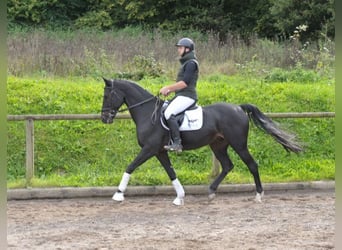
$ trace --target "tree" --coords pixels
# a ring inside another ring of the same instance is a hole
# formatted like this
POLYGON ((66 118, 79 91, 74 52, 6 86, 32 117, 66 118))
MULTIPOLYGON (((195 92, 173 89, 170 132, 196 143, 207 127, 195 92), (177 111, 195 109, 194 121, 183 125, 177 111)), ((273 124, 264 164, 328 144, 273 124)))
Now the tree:
POLYGON ((316 40, 320 37, 323 30, 329 37, 334 37, 334 22, 335 18, 334 9, 334 0, 271 0, 272 5, 269 12, 275 21, 274 26, 280 31, 280 35, 287 37, 291 36, 298 26, 303 25, 308 26, 307 31, 301 34, 301 39, 305 40, 309 39, 316 40))
POLYGON ((334 6, 334 0, 211 0, 148 0, 144 1, 138 0, 8 0, 8 17, 10 23, 19 23, 29 25, 39 25, 52 27, 57 26, 64 27, 64 26, 77 28, 88 27, 99 29, 104 29, 122 28, 129 25, 133 26, 138 25, 143 27, 164 29, 169 31, 196 30, 204 33, 209 31, 217 34, 223 42, 229 33, 239 34, 243 37, 250 37, 252 33, 265 38, 280 37, 289 38, 299 25, 305 25, 309 27, 300 37, 305 40, 309 39, 314 40, 318 39, 323 33, 329 37, 334 38, 334 23, 335 19, 334 6))

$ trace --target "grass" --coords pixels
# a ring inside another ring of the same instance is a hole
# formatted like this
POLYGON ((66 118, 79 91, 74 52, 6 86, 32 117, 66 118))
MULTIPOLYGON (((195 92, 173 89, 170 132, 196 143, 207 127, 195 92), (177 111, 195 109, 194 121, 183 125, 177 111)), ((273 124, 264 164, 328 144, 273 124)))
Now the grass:
MULTIPOLYGON (((95 121, 35 121, 35 177, 32 182, 33 187, 72 186, 105 186, 118 185, 125 168, 139 151, 136 139, 134 123, 130 120, 115 120, 112 125, 106 125, 95 119, 95 121)), ((249 142, 250 151, 258 162, 262 181, 267 182, 330 180, 335 179, 334 120, 330 118, 316 119, 304 118, 306 119, 276 119, 282 126, 295 133, 306 145, 306 151, 299 155, 287 154, 282 147, 252 125, 250 129, 249 142)), ((255 79, 237 75, 231 76, 216 74, 201 78, 198 85, 200 104, 204 105, 218 101, 225 101, 235 103, 255 103, 263 112, 297 112, 334 111, 334 82, 321 77, 315 82, 270 82, 259 78, 255 79)), ((102 102, 103 84, 101 79, 67 78, 28 78, 8 77, 8 114, 27 114, 98 113, 102 102)), ((184 152, 180 155, 169 154, 175 169, 182 184, 210 184, 211 178, 212 154, 207 146, 196 150, 184 152)), ((9 135, 8 146, 8 188, 16 188, 25 186, 25 148, 24 122, 8 122, 9 135)), ((130 181, 130 185, 161 185, 170 184, 168 177, 156 159, 151 159, 138 168, 130 181)), ((247 168, 232 150, 230 154, 235 167, 223 183, 253 183, 253 179, 247 168)), ((145 78, 138 82, 154 94, 163 85, 171 81, 166 78, 154 79, 145 78)))

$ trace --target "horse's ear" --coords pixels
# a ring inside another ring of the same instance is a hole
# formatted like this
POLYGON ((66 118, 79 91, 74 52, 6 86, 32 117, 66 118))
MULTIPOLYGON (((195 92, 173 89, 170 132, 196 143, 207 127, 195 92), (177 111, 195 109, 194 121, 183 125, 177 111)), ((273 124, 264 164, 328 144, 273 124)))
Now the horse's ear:
POLYGON ((102 78, 104 81, 106 86, 110 87, 111 85, 111 81, 103 77, 102 78))

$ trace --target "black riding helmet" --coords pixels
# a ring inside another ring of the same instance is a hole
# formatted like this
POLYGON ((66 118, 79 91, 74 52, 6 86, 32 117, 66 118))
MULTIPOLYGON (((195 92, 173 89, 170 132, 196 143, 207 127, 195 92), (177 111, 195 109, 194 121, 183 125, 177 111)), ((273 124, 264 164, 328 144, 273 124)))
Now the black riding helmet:
POLYGON ((190 51, 194 50, 195 49, 195 45, 193 41, 189 38, 183 38, 179 40, 176 45, 178 48, 178 46, 182 46, 190 49, 190 51))

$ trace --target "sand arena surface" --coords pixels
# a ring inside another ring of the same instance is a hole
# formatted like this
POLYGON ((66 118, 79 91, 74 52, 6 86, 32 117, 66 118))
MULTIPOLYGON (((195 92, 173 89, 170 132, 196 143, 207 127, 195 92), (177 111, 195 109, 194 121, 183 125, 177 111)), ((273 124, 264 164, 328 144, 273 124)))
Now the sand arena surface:
POLYGON ((109 198, 87 199, 61 199, 8 201, 8 249, 108 249, 251 249, 335 249, 335 193, 331 191, 320 191, 316 192, 283 192, 266 194, 262 204, 254 202, 254 194, 218 194, 214 200, 209 203, 206 196, 186 196, 185 205, 180 207, 172 205, 173 196, 129 197, 122 203, 116 203, 109 198))

